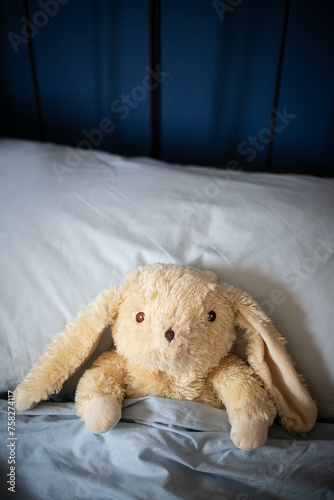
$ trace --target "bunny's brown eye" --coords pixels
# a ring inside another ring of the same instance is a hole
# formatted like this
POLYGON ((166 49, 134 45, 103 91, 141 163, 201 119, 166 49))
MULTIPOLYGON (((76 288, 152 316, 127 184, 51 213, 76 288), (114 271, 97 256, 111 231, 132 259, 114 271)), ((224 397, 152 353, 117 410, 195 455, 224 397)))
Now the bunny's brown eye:
POLYGON ((139 324, 140 323, 144 321, 145 314, 142 312, 138 312, 136 315, 136 320, 139 324))
POLYGON ((210 322, 214 322, 216 318, 216 313, 214 311, 210 311, 208 314, 208 319, 210 322))

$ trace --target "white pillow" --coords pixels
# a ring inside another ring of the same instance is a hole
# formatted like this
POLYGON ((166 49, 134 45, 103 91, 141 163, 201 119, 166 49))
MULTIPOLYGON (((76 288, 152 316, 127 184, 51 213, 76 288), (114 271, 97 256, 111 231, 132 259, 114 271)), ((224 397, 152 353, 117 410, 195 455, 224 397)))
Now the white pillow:
POLYGON ((214 271, 219 278, 249 292, 272 318, 280 332, 288 341, 288 349, 305 377, 313 396, 319 402, 319 416, 334 418, 333 310, 334 244, 334 180, 302 176, 257 174, 198 167, 184 167, 146 159, 127 159, 101 152, 85 152, 61 146, 3 139, 0 143, 0 210, 0 265, 1 287, 0 295, 1 349, 0 357, 1 391, 12 389, 22 380, 49 343, 65 325, 104 288, 121 282, 126 272, 139 266, 155 262, 188 264, 214 271))

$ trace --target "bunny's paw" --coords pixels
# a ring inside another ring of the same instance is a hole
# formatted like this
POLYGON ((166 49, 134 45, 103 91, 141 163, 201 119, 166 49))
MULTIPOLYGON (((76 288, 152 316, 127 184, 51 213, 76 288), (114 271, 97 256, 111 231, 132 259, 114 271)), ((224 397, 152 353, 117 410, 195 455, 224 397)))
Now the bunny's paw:
POLYGON ((95 396, 90 400, 85 405, 82 417, 88 429, 92 432, 98 434, 106 432, 117 424, 121 417, 121 406, 115 397, 109 394, 100 394, 95 396))
POLYGON ((245 450, 254 450, 259 448, 264 445, 267 439, 268 435, 268 422, 263 420, 238 419, 233 421, 231 432, 231 438, 234 444, 239 448, 245 450))

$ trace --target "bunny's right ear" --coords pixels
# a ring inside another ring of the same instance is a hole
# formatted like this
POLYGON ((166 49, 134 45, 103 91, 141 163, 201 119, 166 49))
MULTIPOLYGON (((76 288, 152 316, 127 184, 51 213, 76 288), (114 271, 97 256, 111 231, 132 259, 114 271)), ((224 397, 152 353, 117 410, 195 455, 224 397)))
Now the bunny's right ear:
POLYGON ((285 348, 286 341, 278 332, 268 316, 263 311, 254 299, 245 292, 230 286, 229 291, 235 310, 235 325, 242 329, 247 342, 246 351, 248 362, 260 377, 275 402, 282 425, 291 432, 303 433, 312 429, 316 421, 317 413, 317 408, 302 378, 295 368, 292 359, 285 348))
POLYGON ((46 351, 38 360, 28 375, 15 390, 15 402, 17 410, 26 410, 31 408, 41 401, 47 399, 50 394, 59 392, 67 379, 77 371, 95 350, 105 327, 112 325, 118 312, 121 295, 120 289, 116 286, 105 290, 92 303, 79 313, 76 319, 66 327, 48 347, 46 351))

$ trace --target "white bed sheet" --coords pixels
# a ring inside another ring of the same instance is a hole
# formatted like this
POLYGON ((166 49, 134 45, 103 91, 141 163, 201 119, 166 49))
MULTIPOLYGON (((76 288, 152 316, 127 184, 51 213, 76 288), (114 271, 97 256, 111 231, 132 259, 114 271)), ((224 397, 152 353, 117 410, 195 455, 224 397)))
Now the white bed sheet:
POLYGON ((49 343, 64 326, 104 288, 121 282, 126 272, 139 266, 155 262, 188 264, 214 271, 219 278, 247 291, 259 302, 288 341, 288 348, 319 404, 319 415, 324 418, 334 417, 334 366, 332 361, 334 348, 334 295, 333 288, 334 264, 334 180, 302 176, 257 174, 198 167, 172 165, 143 158, 128 159, 102 152, 83 153, 64 146, 15 140, 0 140, 0 147, 0 337, 0 391, 12 389, 20 382, 49 343))

